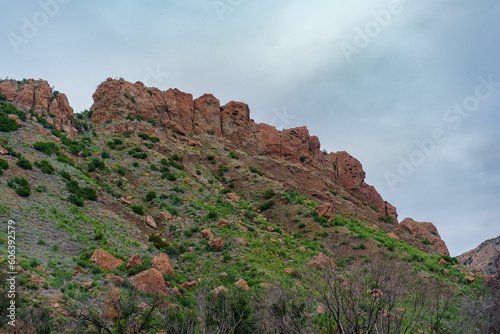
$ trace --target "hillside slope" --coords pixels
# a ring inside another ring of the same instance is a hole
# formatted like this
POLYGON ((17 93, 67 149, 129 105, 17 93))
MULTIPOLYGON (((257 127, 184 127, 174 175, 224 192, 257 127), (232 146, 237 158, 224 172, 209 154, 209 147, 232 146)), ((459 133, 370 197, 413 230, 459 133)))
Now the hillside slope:
MULTIPOLYGON (((451 305, 452 298, 468 298, 481 288, 481 278, 467 276, 452 258, 433 224, 406 219, 399 225, 395 207, 384 201, 376 189, 364 182, 365 173, 360 162, 345 152, 321 152, 320 141, 303 127, 279 131, 268 125, 253 122, 247 104, 232 101, 221 107, 217 98, 207 94, 197 99, 174 88, 165 92, 137 83, 108 79, 96 89, 92 109, 74 116, 62 93, 47 91, 48 82, 31 80, 0 81, 1 169, 0 214, 4 222, 16 222, 17 328, 58 328, 63 323, 68 333, 128 330, 132 332, 211 332, 228 325, 222 332, 336 332, 342 324, 363 332, 379 323, 389 332, 397 332, 393 326, 427 332, 431 326, 459 327, 459 314, 451 305), (339 319, 328 307, 337 292, 355 303, 346 305, 353 313, 339 319), (447 319, 433 319, 435 307, 447 315, 447 319), (441 296, 451 302, 445 307, 430 296, 441 296), (393 314, 399 321, 386 323, 383 319, 393 314)), ((8 226, 2 229, 2 246, 8 244, 8 226)), ((5 313, 1 325, 11 330, 5 313)), ((9 302, 3 293, 2 305, 9 302)), ((8 265, 6 255, 0 261, 8 265)))

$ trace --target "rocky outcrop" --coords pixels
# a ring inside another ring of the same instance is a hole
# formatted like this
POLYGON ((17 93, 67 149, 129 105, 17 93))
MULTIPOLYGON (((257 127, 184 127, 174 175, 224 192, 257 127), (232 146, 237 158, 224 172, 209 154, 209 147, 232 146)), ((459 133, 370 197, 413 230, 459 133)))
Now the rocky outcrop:
POLYGON ((461 265, 463 265, 469 270, 480 273, 494 275, 497 273, 497 268, 495 264, 495 260, 498 261, 498 267, 500 270, 500 236, 488 240, 482 243, 477 247, 465 253, 458 256, 457 259, 461 265))
POLYGON ((46 80, 39 80, 29 79, 20 81, 10 80, 4 80, 0 81, 0 94, 5 95, 7 101, 12 103, 18 108, 26 112, 28 116, 36 115, 45 119, 46 121, 57 129, 65 132, 71 137, 78 133, 73 124, 74 116, 73 109, 69 104, 68 100, 65 94, 54 91, 50 86, 46 80))
POLYGON ((192 95, 176 89, 161 91, 156 88, 147 87, 141 82, 131 83, 124 80, 116 80, 109 78, 101 84, 93 95, 94 103, 91 108, 91 121, 96 124, 100 124, 104 130, 112 133, 129 132, 143 132, 147 133, 159 131, 165 135, 176 134, 193 141, 188 135, 196 135, 201 138, 219 137, 222 142, 230 143, 251 155, 262 155, 277 159, 288 161, 298 166, 303 165, 320 171, 339 183, 361 202, 366 203, 377 210, 379 216, 390 217, 393 222, 397 222, 396 209, 382 198, 375 188, 365 183, 365 173, 360 162, 345 152, 325 154, 320 150, 321 146, 319 139, 315 136, 311 136, 307 128, 303 127, 281 130, 266 124, 256 124, 250 117, 250 108, 246 103, 231 101, 221 106, 219 100, 212 95, 206 94, 194 99, 192 95), (157 125, 156 129, 146 122, 130 122, 130 120, 147 120, 157 125))
POLYGON ((406 218, 399 224, 404 228, 413 236, 421 240, 423 243, 433 247, 441 254, 449 256, 450 254, 448 249, 445 243, 441 238, 435 225, 429 222, 418 222, 410 218, 406 218))
POLYGON ((356 194, 358 198, 374 207, 381 216, 389 216, 394 224, 397 222, 397 213, 396 208, 384 200, 374 187, 365 183, 365 172, 360 162, 345 151, 339 151, 341 152, 331 153, 327 156, 333 165, 335 176, 345 188, 356 194))

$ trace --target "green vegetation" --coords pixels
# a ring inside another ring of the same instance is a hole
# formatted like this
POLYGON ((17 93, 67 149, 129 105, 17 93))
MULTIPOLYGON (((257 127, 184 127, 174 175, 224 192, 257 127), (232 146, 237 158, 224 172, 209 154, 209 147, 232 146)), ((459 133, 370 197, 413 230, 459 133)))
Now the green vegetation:
POLYGON ((54 153, 58 153, 59 151, 59 147, 56 143, 52 142, 36 142, 33 144, 33 148, 48 155, 50 155, 54 153))
POLYGON ((17 195, 21 196, 22 197, 29 197, 31 194, 31 187, 29 183, 27 178, 23 177, 15 177, 10 179, 9 178, 8 183, 7 183, 9 187, 14 189, 17 195))
POLYGON ((160 139, 158 137, 147 135, 149 134, 143 133, 139 133, 138 136, 144 140, 146 140, 150 141, 154 143, 156 143, 160 142, 160 139))
POLYGON ((26 114, 22 111, 21 111, 16 108, 12 104, 4 102, 6 100, 0 100, 0 132, 12 132, 18 130, 19 126, 15 120, 9 117, 9 115, 13 115, 17 116, 20 120, 25 121, 26 119, 26 114))
POLYGON ((250 166, 248 168, 250 172, 254 173, 260 176, 264 176, 265 174, 261 171, 254 167, 250 166))
POLYGON ((26 170, 32 170, 32 166, 31 162, 27 159, 21 156, 18 160, 17 159, 16 165, 26 170))
POLYGON ((146 159, 148 156, 149 155, 145 152, 139 147, 134 147, 134 148, 128 151, 128 154, 135 158, 140 159, 146 159))
POLYGON ((39 162, 34 162, 34 165, 40 169, 43 173, 48 174, 52 174, 55 172, 55 168, 51 165, 49 161, 44 159, 39 162))

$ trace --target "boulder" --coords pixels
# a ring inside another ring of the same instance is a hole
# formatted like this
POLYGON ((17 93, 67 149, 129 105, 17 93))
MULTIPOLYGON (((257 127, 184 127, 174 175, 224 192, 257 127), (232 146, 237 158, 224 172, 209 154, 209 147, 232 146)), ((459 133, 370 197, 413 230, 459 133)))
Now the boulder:
POLYGON ((162 222, 167 221, 173 219, 173 217, 171 213, 167 211, 161 211, 158 215, 157 220, 162 222))
POLYGON ((170 259, 168 255, 164 253, 160 253, 152 258, 151 263, 152 266, 157 269, 163 274, 167 276, 175 276, 175 272, 172 266, 170 259))
POLYGON ((248 291, 249 289, 249 287, 246 281, 245 280, 240 278, 235 284, 235 286, 243 289, 244 290, 248 291))
POLYGON ((146 215, 145 220, 146 224, 152 228, 155 229, 157 229, 157 225, 153 217, 149 215, 146 215))
POLYGON ((126 269, 133 268, 137 267, 142 265, 142 261, 141 257, 137 254, 133 254, 129 259, 126 265, 126 269))
POLYGON ((335 215, 332 203, 322 203, 322 204, 315 208, 314 210, 318 215, 320 217, 324 217, 329 222, 333 221, 333 220, 335 217, 335 215))
POLYGON ((117 286, 121 286, 124 284, 125 280, 125 279, 112 273, 108 273, 104 278, 105 278, 105 280, 117 286))
POLYGON ((313 257, 312 261, 308 262, 306 266, 312 267, 318 269, 322 268, 327 267, 327 266, 334 270, 336 266, 333 260, 325 255, 321 252, 318 255, 313 257))
POLYGON ((147 293, 154 294, 167 295, 167 286, 163 277, 162 273, 158 270, 154 268, 149 269, 141 272, 132 277, 127 280, 133 287, 140 291, 147 293))
POLYGON ((201 233, 204 239, 208 240, 212 240, 214 237, 214 236, 210 229, 205 229, 201 231, 201 233))
POLYGON ((227 198, 229 198, 231 200, 235 202, 239 202, 240 201, 239 197, 235 194, 231 192, 226 194, 227 198))
POLYGON ((90 258, 90 260, 97 264, 100 267, 105 270, 115 269, 125 262, 115 257, 108 252, 102 249, 96 249, 90 258))

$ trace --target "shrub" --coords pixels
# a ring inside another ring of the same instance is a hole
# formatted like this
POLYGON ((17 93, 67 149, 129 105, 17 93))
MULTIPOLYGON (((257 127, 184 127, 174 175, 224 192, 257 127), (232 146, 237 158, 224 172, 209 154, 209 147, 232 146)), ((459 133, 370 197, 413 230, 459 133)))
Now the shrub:
POLYGON ((184 169, 184 166, 180 163, 177 161, 182 161, 182 158, 178 158, 180 157, 177 155, 175 155, 173 157, 168 159, 168 161, 169 165, 177 169, 182 170, 184 169), (176 157, 176 156, 177 156, 177 160, 176 157))
POLYGON ((100 155, 102 159, 110 158, 110 154, 106 151, 102 151, 100 155))
POLYGON ((59 151, 59 147, 56 143, 52 142, 36 142, 33 144, 33 148, 48 155, 50 155, 54 153, 58 153, 59 151))
POLYGON ((267 210, 274 206, 275 204, 274 200, 271 200, 267 201, 261 204, 259 207, 260 210, 263 211, 267 210))
POLYGON ((0 132, 12 132, 18 130, 19 127, 16 121, 10 118, 5 114, 4 113, 0 113, 0 132))
POLYGON ((94 201, 97 200, 97 193, 95 189, 90 187, 85 187, 80 189, 79 193, 82 198, 94 201))
POLYGON ((207 155, 207 160, 213 163, 215 163, 214 160, 215 160, 215 156, 213 155, 207 155))
POLYGON ((48 188, 44 185, 37 185, 39 186, 35 187, 35 191, 39 192, 40 193, 45 192, 47 189, 48 188))
POLYGON ((303 162, 308 158, 305 156, 300 156, 300 161, 303 162))
POLYGON ((156 199, 157 195, 155 191, 150 191, 146 194, 145 199, 145 201, 148 202, 150 202, 156 199))
POLYGON ((132 205, 131 208, 133 212, 139 215, 144 215, 145 213, 144 208, 142 206, 138 205, 132 205))
POLYGON ((262 198, 267 200, 270 199, 276 195, 275 191, 272 189, 268 189, 262 194, 262 198))
POLYGON ((146 159, 148 156, 149 155, 145 152, 139 147, 136 147, 128 151, 128 154, 135 158, 140 159, 146 159))
POLYGON ((235 152, 231 151, 228 156, 233 159, 239 159, 239 157, 235 152))
POLYGON ((9 168, 9 166, 8 161, 4 159, 0 159, 0 169, 1 169, 5 170, 9 168))
POLYGON ((70 193, 77 194, 80 192, 80 187, 77 181, 73 180, 70 180, 67 184, 67 189, 70 193))
POLYGON ((63 170, 59 171, 59 173, 63 179, 68 180, 66 181, 71 181, 71 176, 67 171, 63 170))
POLYGON ((64 154, 59 152, 58 154, 57 152, 57 161, 59 161, 67 164, 71 166, 74 166, 74 162, 71 158, 64 154))
POLYGON ((41 160, 40 162, 35 162, 34 165, 40 169, 43 173, 48 174, 53 174, 55 170, 53 166, 51 165, 49 161, 45 160, 41 160))
POLYGON ((120 175, 123 176, 125 176, 126 169, 124 169, 126 168, 120 165, 119 165, 115 167, 116 172, 120 175))
POLYGON ((256 168, 252 166, 249 166, 248 168, 250 172, 254 173, 260 176, 264 176, 264 173, 256 168))
POLYGON ((2 94, 0 94, 0 101, 5 101, 6 100, 6 96, 2 94))
POLYGON ((146 140, 148 140, 154 143, 157 143, 161 140, 157 137, 148 135, 149 134, 143 133, 139 133, 138 136, 143 139, 146 140))
POLYGON ((7 183, 9 187, 15 189, 16 194, 20 195, 18 196, 26 197, 30 196, 31 192, 31 188, 27 178, 23 177, 15 177, 10 179, 7 183))
POLYGON ((16 164, 17 165, 22 168, 26 170, 32 170, 32 166, 31 162, 27 159, 21 156, 17 161, 16 164))
POLYGON ((73 204, 77 206, 82 207, 84 204, 84 199, 81 197, 75 194, 70 194, 68 197, 68 201, 73 204))

